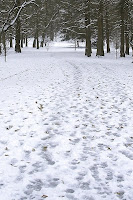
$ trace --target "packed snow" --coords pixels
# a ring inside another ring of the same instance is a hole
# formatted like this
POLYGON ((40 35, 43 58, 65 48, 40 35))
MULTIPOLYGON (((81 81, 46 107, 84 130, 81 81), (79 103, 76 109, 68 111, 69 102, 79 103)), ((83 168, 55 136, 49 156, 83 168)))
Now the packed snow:
POLYGON ((115 59, 115 51, 103 57, 96 57, 94 52, 91 58, 84 57, 84 48, 75 49, 64 45, 48 46, 43 49, 37 50, 30 48, 24 48, 21 54, 15 54, 13 50, 8 51, 7 62, 4 62, 4 57, 0 57, 0 200, 63 200, 132 200, 133 198, 133 65, 131 56, 115 59))

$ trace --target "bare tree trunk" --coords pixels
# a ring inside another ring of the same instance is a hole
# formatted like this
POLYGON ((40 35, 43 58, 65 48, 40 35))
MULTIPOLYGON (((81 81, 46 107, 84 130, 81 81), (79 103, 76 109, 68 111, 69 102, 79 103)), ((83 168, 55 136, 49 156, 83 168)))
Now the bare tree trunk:
MULTIPOLYGON (((130 26, 131 32, 131 38, 130 43, 132 50, 132 58, 133 56, 133 20, 131 18, 131 28, 130 26)), ((133 61, 132 62, 133 64, 133 61)))
POLYGON ((39 37, 38 39, 39 35, 39 24, 38 20, 39 16, 38 18, 38 13, 37 13, 36 26, 36 39, 37 45, 37 49, 39 49, 39 37))
POLYGON ((39 49, 39 40, 37 35, 37 49, 39 49))
POLYGON ((27 48, 28 46, 28 39, 26 35, 25 42, 27 48))
POLYGON ((40 46, 41 47, 45 46, 44 45, 44 40, 45 36, 43 32, 42 37, 41 43, 40 46))
POLYGON ((110 53, 110 46, 109 35, 110 37, 109 32, 109 26, 108 17, 108 13, 106 9, 106 39, 107 49, 107 53, 110 53))
POLYGON ((129 36, 127 32, 125 36, 126 44, 126 50, 125 52, 128 56, 129 54, 129 36))
POLYGON ((53 25, 51 22, 50 29, 50 40, 53 41, 54 39, 54 33, 53 28, 54 30, 53 25))
POLYGON ((43 39, 40 44, 40 47, 43 47, 44 45, 43 39))
POLYGON ((128 56, 129 54, 129 35, 127 27, 127 24, 125 27, 125 36, 126 50, 125 52, 128 56))
POLYGON ((6 39, 5 32, 3 32, 3 46, 4 50, 5 62, 6 62, 7 53, 6 48, 6 39))
POLYGON ((17 19, 16 32, 16 41, 15 50, 17 53, 21 53, 20 40, 20 19, 17 19))
POLYGON ((14 47, 13 46, 13 41, 12 43, 13 38, 11 36, 10 38, 10 48, 14 47))
POLYGON ((33 48, 36 48, 36 37, 34 37, 33 44, 33 48))
POLYGON ((124 1, 122 0, 121 3, 120 11, 121 21, 120 25, 121 31, 121 40, 120 53, 120 57, 125 57, 124 48, 124 1))
POLYGON ((2 33, 0 31, 0 56, 2 53, 1 41, 2 33))
POLYGON ((23 48, 23 41, 24 43, 23 32, 21 35, 21 48, 23 48))
POLYGON ((99 9, 98 17, 99 15, 98 20, 98 34, 97 49, 97 55, 102 56, 104 56, 104 50, 103 45, 104 47, 103 42, 103 5, 102 0, 100 0, 99 9))
MULTIPOLYGON (((15 50, 17 53, 21 53, 20 40, 20 29, 21 25, 20 21, 20 17, 18 17, 16 23, 16 41, 15 50)), ((18 8, 20 5, 20 0, 18 0, 16 2, 18 8)))
POLYGON ((85 55, 89 57, 91 56, 91 34, 90 19, 90 8, 91 2, 89 1, 91 0, 87 1, 87 3, 85 11, 85 18, 86 32, 86 44, 85 55))

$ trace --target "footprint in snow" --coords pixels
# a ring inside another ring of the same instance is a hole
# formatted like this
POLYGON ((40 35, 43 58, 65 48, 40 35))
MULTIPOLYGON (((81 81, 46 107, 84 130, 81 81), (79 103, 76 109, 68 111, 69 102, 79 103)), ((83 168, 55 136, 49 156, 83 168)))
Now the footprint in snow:
POLYGON ((108 170, 107 173, 107 175, 105 179, 109 181, 111 181, 113 178, 113 172, 110 170, 108 170))
POLYGON ((19 167, 20 173, 24 173, 26 170, 26 165, 23 165, 19 167))
POLYGON ((71 194, 67 194, 66 197, 70 200, 79 200, 76 198, 72 195, 71 194))
POLYGON ((82 190, 90 190, 90 182, 89 181, 87 182, 81 182, 79 186, 82 190))
POLYGON ((42 188, 44 184, 43 183, 40 179, 36 179, 36 180, 29 182, 31 183, 27 185, 26 188, 25 192, 23 192, 27 195, 31 195, 33 192, 34 191, 40 191, 42 188))
POLYGON ((133 154, 131 152, 127 151, 121 151, 121 153, 131 160, 133 160, 133 154))

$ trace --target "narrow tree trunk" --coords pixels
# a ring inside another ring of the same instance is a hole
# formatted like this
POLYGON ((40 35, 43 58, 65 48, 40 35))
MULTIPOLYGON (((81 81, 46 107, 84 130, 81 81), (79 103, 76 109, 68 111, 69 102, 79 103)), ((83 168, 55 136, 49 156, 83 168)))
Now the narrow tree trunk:
POLYGON ((2 53, 1 41, 2 33, 0 31, 0 56, 2 53))
POLYGON ((14 47, 13 46, 12 37, 10 37, 10 48, 14 47))
POLYGON ((26 47, 28 47, 28 39, 26 35, 25 42, 26 47))
MULTIPOLYGON (((131 32, 131 41, 130 41, 132 49, 132 58, 133 56, 133 20, 131 18, 131 28, 130 26, 131 32)), ((133 61, 132 62, 133 64, 133 61)))
POLYGON ((34 38, 33 43, 33 48, 36 48, 36 38, 34 38))
POLYGON ((129 36, 127 32, 125 36, 126 44, 126 50, 125 52, 128 56, 129 54, 129 36))
POLYGON ((121 20, 120 26, 121 30, 121 40, 120 53, 120 57, 125 57, 124 48, 124 9, 123 0, 122 2, 120 10, 121 20))
POLYGON ((38 31, 38 24, 37 24, 36 37, 36 42, 37 46, 36 46, 38 50, 39 48, 39 44, 38 31))
POLYGON ((17 53, 21 53, 20 40, 20 19, 17 19, 16 32, 16 41, 15 50, 17 53))
POLYGON ((106 9, 106 39, 107 49, 107 53, 110 53, 110 47, 109 34, 109 26, 108 17, 108 13, 106 9))
POLYGON ((91 34, 90 19, 90 7, 91 3, 90 0, 88 1, 87 2, 85 13, 85 18, 86 32, 86 44, 85 55, 89 57, 91 56, 91 34))
POLYGON ((5 61, 6 62, 7 53, 6 48, 6 39, 5 32, 3 32, 3 47, 4 51, 5 61))
POLYGON ((37 36, 37 49, 39 49, 39 40, 37 36))
POLYGON ((38 23, 39 16, 38 15, 40 14, 37 13, 36 26, 36 39, 37 45, 37 49, 39 49, 39 21, 38 23))
POLYGON ((43 32, 42 36, 42 40, 40 46, 41 47, 45 46, 44 45, 44 38, 45 36, 43 32))
POLYGON ((44 43, 43 39, 40 44, 40 47, 43 47, 44 43))
POLYGON ((104 49, 103 45, 104 47, 103 40, 103 5, 102 0, 100 1, 99 10, 98 17, 99 15, 98 20, 98 34, 97 49, 97 55, 102 56, 104 56, 104 49))
POLYGON ((117 60, 118 52, 119 45, 118 38, 118 30, 116 30, 115 43, 116 54, 116 58, 117 60))
POLYGON ((50 40, 53 41, 54 39, 54 33, 53 28, 54 30, 53 25, 51 22, 50 31, 50 40))
POLYGON ((23 36, 23 32, 21 35, 21 48, 23 48, 23 43, 24 41, 23 36))
MULTIPOLYGON (((17 53, 21 53, 20 40, 20 29, 21 25, 20 21, 20 17, 19 16, 16 22, 16 41, 15 50, 17 53)), ((20 5, 20 0, 18 0, 16 2, 18 8, 20 5)))
POLYGON ((125 36, 126 50, 125 52, 128 56, 129 54, 129 37, 127 25, 126 24, 125 29, 126 33, 125 31, 125 36))

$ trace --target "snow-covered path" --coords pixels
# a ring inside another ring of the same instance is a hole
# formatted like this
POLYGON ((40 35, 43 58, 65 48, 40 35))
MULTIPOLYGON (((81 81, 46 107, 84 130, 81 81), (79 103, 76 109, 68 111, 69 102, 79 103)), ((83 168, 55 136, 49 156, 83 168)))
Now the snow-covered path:
POLYGON ((119 199, 128 200, 133 200, 133 94, 133 65, 130 58, 114 60, 110 54, 107 58, 85 58, 83 51, 73 52, 54 52, 34 51, 26 50, 20 55, 10 54, 7 63, 2 62, 0 69, 0 137, 0 200, 41 200, 45 199, 52 200, 115 200, 119 199))

